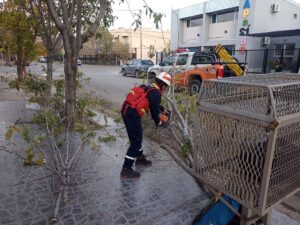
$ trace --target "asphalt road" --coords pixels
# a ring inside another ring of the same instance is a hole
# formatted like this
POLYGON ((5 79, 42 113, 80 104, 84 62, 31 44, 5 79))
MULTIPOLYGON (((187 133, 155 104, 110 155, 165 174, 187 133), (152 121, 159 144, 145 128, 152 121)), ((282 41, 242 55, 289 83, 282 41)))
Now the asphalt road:
POLYGON ((105 99, 113 104, 114 108, 119 109, 124 100, 124 99, 131 88, 136 85, 141 84, 143 80, 132 77, 125 77, 121 75, 119 66, 105 66, 87 65, 83 65, 78 69, 81 71, 88 77, 92 78, 89 83, 89 90, 96 91, 97 95, 105 99))
MULTIPOLYGON (((86 65, 84 64, 80 66, 79 65, 78 70, 83 72, 86 76, 91 78, 90 82, 87 84, 88 90, 95 91, 96 95, 112 103, 113 108, 119 109, 126 95, 133 86, 142 83, 143 80, 132 77, 123 77, 120 72, 121 67, 117 66, 86 65)), ((27 67, 27 71, 30 71, 32 74, 45 76, 45 72, 42 68, 46 68, 46 63, 39 63, 35 62, 31 63, 29 67, 27 67)), ((55 63, 53 72, 55 77, 63 74, 63 64, 59 63, 55 63)), ((0 64, 0 73, 16 73, 16 66, 8 67, 0 64)))

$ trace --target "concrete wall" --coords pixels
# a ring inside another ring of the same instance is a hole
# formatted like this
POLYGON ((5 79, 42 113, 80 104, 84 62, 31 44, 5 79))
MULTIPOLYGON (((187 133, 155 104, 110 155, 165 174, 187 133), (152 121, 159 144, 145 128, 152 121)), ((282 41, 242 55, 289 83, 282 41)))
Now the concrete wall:
POLYGON ((171 11, 171 49, 173 50, 178 48, 179 47, 180 37, 180 33, 182 33, 180 29, 182 27, 181 22, 179 19, 179 10, 175 10, 171 11))
POLYGON ((183 26, 182 32, 183 30, 182 39, 182 43, 196 43, 200 41, 201 41, 201 37, 203 32, 202 31, 203 26, 191 27, 186 27, 186 20, 181 23, 185 24, 183 26))
MULTIPOLYGON (((147 28, 143 28, 142 31, 142 55, 141 57, 140 50, 140 31, 139 29, 134 32, 134 29, 127 29, 122 28, 118 29, 114 29, 110 30, 110 31, 114 37, 115 37, 119 36, 120 40, 124 42, 125 42, 125 39, 121 37, 128 37, 126 41, 128 41, 130 53, 134 53, 134 51, 136 48, 137 58, 148 59, 148 53, 150 49, 150 45, 154 45, 154 49, 157 51, 162 51, 170 41, 170 31, 165 31, 161 32, 161 30, 156 30, 147 28)), ((155 61, 155 58, 152 59, 155 61)))
POLYGON ((259 33, 284 30, 300 29, 300 5, 284 0, 255 0, 255 10, 252 10, 255 19, 252 20, 252 24, 251 33, 259 33), (271 10, 271 4, 279 2, 280 8, 280 12, 272 13, 271 10), (296 14, 298 18, 294 18, 294 14, 296 14))
POLYGON ((214 0, 187 7, 180 9, 172 11, 171 16, 171 49, 173 50, 179 47, 190 47, 209 46, 221 43, 225 45, 233 45, 236 37, 236 32, 237 20, 223 23, 211 24, 211 17, 209 13, 213 12, 213 9, 219 10, 223 10, 232 9, 237 6, 239 0, 229 0, 225 1, 221 0, 214 0), (186 27, 186 19, 198 15, 203 15, 203 25, 198 27, 186 27))
POLYGON ((209 26, 208 39, 211 40, 226 40, 235 39, 236 37, 237 32, 236 28, 237 24, 237 21, 229 21, 227 22, 211 24, 209 26))

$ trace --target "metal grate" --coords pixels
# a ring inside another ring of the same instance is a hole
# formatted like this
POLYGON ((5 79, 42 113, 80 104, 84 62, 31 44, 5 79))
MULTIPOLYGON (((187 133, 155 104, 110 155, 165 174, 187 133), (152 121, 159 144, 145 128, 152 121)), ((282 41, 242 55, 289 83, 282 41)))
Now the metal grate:
POLYGON ((275 203, 280 199, 285 197, 287 193, 290 193, 296 190, 300 187, 300 127, 300 123, 297 123, 282 127, 278 129, 277 137, 273 161, 269 187, 268 194, 267 205, 268 207, 275 203))
POLYGON ((300 82, 300 75, 291 73, 290 74, 284 73, 271 73, 269 74, 259 74, 247 76, 236 77, 226 78, 225 82, 228 81, 231 83, 238 83, 247 84, 258 85, 267 86, 279 84, 296 83, 300 82))
POLYGON ((203 180, 222 192, 226 193, 247 207, 253 209, 262 215, 276 203, 300 187, 300 75, 294 74, 273 74, 271 75, 257 75, 215 80, 207 80, 203 82, 201 92, 198 100, 197 127, 195 131, 195 148, 193 153, 196 166, 195 170, 203 180))

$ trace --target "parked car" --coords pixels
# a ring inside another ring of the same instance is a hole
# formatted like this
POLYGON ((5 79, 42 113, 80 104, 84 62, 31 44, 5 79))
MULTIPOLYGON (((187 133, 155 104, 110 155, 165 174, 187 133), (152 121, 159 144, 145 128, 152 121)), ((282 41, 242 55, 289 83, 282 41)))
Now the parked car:
POLYGON ((38 62, 45 63, 47 63, 47 57, 41 56, 40 58, 39 56, 38 62))
POLYGON ((145 74, 146 75, 149 68, 150 67, 154 65, 154 63, 150 60, 135 59, 133 60, 129 60, 127 64, 123 65, 121 71, 123 76, 132 75, 133 75, 137 78, 138 78, 143 74, 145 74))
POLYGON ((77 60, 77 65, 81 65, 82 63, 80 59, 77 60))

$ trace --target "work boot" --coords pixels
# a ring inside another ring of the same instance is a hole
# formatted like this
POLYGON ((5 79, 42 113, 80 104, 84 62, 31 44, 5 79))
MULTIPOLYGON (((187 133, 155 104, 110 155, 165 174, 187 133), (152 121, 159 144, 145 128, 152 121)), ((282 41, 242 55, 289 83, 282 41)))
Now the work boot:
POLYGON ((140 166, 150 166, 152 165, 152 161, 147 159, 145 155, 144 154, 137 156, 137 158, 135 164, 135 165, 140 166))
POLYGON ((131 168, 123 167, 121 171, 120 176, 122 178, 138 178, 140 177, 140 173, 136 171, 135 171, 131 168))

